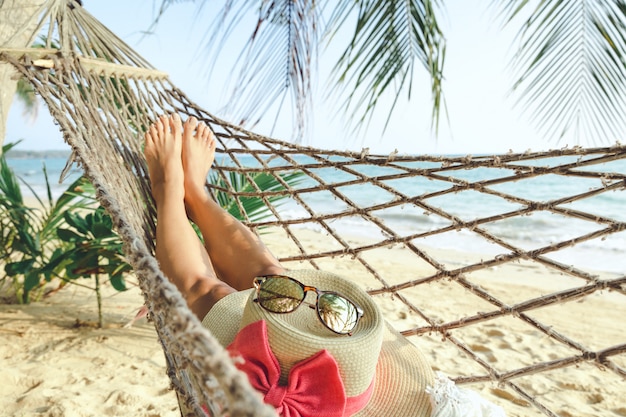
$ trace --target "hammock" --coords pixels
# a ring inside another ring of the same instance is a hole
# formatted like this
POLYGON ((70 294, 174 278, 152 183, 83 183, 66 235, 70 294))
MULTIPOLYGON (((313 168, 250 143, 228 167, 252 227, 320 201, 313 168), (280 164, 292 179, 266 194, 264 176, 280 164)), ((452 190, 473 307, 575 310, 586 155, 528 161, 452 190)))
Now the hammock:
MULTIPOLYGON (((219 119, 197 106, 140 56, 73 1, 57 0, 46 3, 37 31, 49 42, 43 49, 0 49, 0 61, 8 62, 30 81, 49 109, 72 150, 72 161, 80 164, 96 188, 99 201, 108 210, 124 242, 128 261, 134 267, 166 356, 169 375, 185 415, 204 415, 203 404, 215 415, 271 416, 276 413, 265 405, 214 338, 191 313, 181 295, 160 270, 153 254, 155 213, 141 147, 144 130, 161 114, 174 112, 204 120, 216 133, 218 144, 213 183, 208 186, 213 195, 228 195, 239 209, 246 198, 260 198, 270 217, 246 219, 246 224, 269 240, 291 242, 274 253, 287 268, 318 268, 343 271, 344 275, 362 284, 377 301, 384 302, 387 319, 428 355, 435 368, 446 373, 458 384, 469 384, 515 415, 564 415, 556 392, 576 388, 577 375, 590 373, 617 398, 626 398, 626 332, 610 319, 605 300, 622 305, 626 300, 623 249, 612 252, 609 247, 625 237, 626 219, 621 212, 603 213, 603 198, 623 198, 626 185, 626 146, 585 149, 577 147, 541 152, 511 153, 495 156, 454 157, 387 155, 321 150, 260 136, 219 119), (601 273, 603 259, 589 267, 577 253, 598 241, 607 246, 601 256, 615 254, 622 271, 601 273), (510 280, 509 275, 521 267, 546 277, 550 291, 536 291, 528 285, 531 296, 522 299, 515 289, 527 283, 510 280), (574 334, 557 319, 564 307, 595 323, 574 334), (450 261, 447 251, 432 249, 442 242, 464 243, 465 255, 450 261), (253 179, 261 172, 273 177, 283 186, 263 191, 253 179), (549 195, 533 194, 533 184, 544 179, 554 181, 549 195), (537 348, 530 351, 513 350, 516 338, 530 338, 537 348), (618 339, 599 340, 594 330, 611 325, 618 339), (409 259, 411 268, 403 273, 388 272, 396 259, 409 259), (547 225, 560 227, 560 232, 544 241, 540 234, 547 225), (437 361, 438 354, 452 351, 455 362, 437 361), (284 176, 295 173, 303 178, 291 187, 284 176), (525 232, 531 237, 522 243, 510 231, 525 232), (492 348, 478 342, 482 339, 501 340, 492 348), (234 175, 247 179, 245 187, 237 186, 234 175), (498 359, 515 356, 503 366, 498 359), (306 236, 315 232, 315 246, 306 236)), ((589 406, 580 413, 604 414, 601 397, 594 402, 582 399, 589 406)), ((580 397, 593 395, 593 385, 579 388, 580 397)))

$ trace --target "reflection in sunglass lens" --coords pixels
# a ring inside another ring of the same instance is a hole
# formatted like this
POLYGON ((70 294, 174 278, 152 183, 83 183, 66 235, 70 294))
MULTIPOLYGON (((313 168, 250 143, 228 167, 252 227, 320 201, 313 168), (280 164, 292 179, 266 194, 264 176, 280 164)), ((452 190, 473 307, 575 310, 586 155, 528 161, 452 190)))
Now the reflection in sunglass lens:
POLYGON ((258 302, 267 310, 277 313, 285 313, 290 312, 296 309, 304 299, 304 292, 301 286, 295 282, 289 279, 279 278, 268 278, 261 284, 258 295, 258 302))
POLYGON ((358 320, 358 313, 356 307, 349 301, 343 297, 332 293, 324 293, 319 297, 318 304, 318 312, 323 322, 331 329, 337 333, 342 334, 348 334, 354 329, 358 320))

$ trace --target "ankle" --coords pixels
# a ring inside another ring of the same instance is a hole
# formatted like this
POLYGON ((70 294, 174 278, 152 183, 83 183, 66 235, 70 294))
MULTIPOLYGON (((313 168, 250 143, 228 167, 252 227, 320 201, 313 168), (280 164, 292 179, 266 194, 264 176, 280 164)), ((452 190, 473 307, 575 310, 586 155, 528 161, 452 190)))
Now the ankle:
POLYGON ((184 199, 185 195, 183 187, 179 184, 175 182, 170 182, 165 181, 154 184, 151 184, 152 195, 156 203, 162 202, 169 199, 182 200, 184 199))
POLYGON ((185 191, 184 201, 186 209, 189 215, 192 220, 197 217, 195 215, 202 213, 206 206, 212 202, 207 190, 203 188, 200 190, 190 190, 186 188, 185 191))

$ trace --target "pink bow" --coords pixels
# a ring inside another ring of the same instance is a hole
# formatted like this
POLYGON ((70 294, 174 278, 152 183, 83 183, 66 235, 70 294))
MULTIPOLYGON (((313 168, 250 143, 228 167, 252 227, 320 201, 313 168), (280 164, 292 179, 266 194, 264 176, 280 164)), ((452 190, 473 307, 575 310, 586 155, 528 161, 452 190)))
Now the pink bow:
POLYGON ((336 361, 327 350, 322 350, 313 356, 294 365, 289 374, 287 386, 279 386, 280 366, 269 345, 265 320, 250 324, 242 329, 228 348, 231 355, 243 357, 244 362, 236 365, 247 374, 252 386, 264 395, 264 401, 275 407, 279 415, 286 417, 306 417, 310 416, 343 417, 346 411, 353 413, 355 406, 359 409, 365 405, 371 394, 371 389, 356 397, 347 398, 336 361), (359 404, 354 404, 353 399, 359 404))

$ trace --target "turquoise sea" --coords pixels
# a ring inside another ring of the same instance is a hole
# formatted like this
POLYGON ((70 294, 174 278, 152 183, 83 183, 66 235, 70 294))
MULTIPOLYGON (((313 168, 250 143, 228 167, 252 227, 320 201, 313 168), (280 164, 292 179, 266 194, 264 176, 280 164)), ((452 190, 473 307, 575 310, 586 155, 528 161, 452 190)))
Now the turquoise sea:
MULTIPOLYGON (((573 219, 546 212, 537 212, 530 216, 516 217, 484 226, 488 231, 522 248, 529 250, 594 231, 602 227, 593 222, 573 219)), ((626 230, 579 244, 559 261, 588 264, 593 268, 622 274, 626 272, 626 230)), ((63 184, 58 184, 59 176, 66 163, 66 159, 57 155, 50 157, 40 157, 12 158, 9 152, 7 159, 9 165, 20 179, 28 184, 42 198, 46 196, 43 166, 47 169, 53 194, 56 198, 82 173, 73 166, 63 184)), ((574 178, 552 175, 548 175, 514 183, 493 186, 494 189, 537 201, 547 201, 592 189, 600 185, 598 179, 574 178)), ((520 206, 481 193, 465 191, 462 198, 457 194, 449 194, 428 199, 427 204, 438 207, 467 221, 520 208, 520 206)), ((395 230, 402 230, 406 233, 419 233, 444 227, 448 220, 434 215, 425 215, 423 211, 404 207, 395 207, 375 214, 395 230)), ((591 199, 566 204, 562 206, 610 218, 618 222, 626 223, 626 188, 603 193, 591 199)), ((470 239, 471 232, 463 230, 456 233, 452 239, 449 234, 429 238, 428 245, 446 248, 487 253, 495 251, 493 245, 470 239)), ((362 185, 342 190, 344 194, 357 204, 368 205, 388 201, 390 197, 378 187, 362 185)), ((420 195, 442 188, 438 181, 417 177, 387 182, 407 195, 420 195)), ((344 209, 346 205, 329 193, 308 193, 306 203, 318 213, 327 213, 344 209)), ((357 215, 332 225, 338 230, 365 236, 380 232, 369 228, 357 215)), ((288 201, 280 207, 281 215, 286 218, 299 218, 306 217, 304 210, 293 202, 288 201)), ((626 161, 614 161, 604 166, 592 167, 604 171, 626 173, 626 161)), ((487 174, 481 169, 454 172, 455 176, 471 181, 487 174)), ((329 169, 319 173, 324 179, 334 181, 341 179, 347 180, 346 173, 329 169)), ((385 167, 363 166, 358 171, 371 176, 385 175, 385 167)), ((23 193, 27 196, 33 194, 23 185, 23 193)))
POLYGON ((74 166, 71 167, 63 183, 59 182, 60 176, 66 164, 67 157, 57 156, 57 152, 52 156, 37 156, 11 157, 11 150, 6 156, 7 162, 20 181, 22 186, 22 192, 25 196, 33 196, 33 192, 43 200, 46 196, 46 181, 44 171, 44 167, 47 172, 49 183, 54 197, 58 197, 76 179, 82 174, 82 171, 74 166), (32 193, 25 184, 27 184, 33 189, 32 193))

